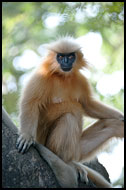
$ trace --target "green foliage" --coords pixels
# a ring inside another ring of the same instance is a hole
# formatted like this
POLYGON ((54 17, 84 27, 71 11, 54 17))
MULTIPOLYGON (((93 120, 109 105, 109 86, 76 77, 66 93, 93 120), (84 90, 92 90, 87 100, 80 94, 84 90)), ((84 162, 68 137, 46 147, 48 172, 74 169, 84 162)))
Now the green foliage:
MULTIPOLYGON (((103 41, 101 52, 106 59, 108 63, 104 68, 102 72, 111 74, 114 71, 118 70, 123 69, 124 55, 123 48, 124 30, 123 32, 124 12, 124 2, 2 2, 2 42, 3 80, 3 84, 5 91, 3 94, 3 104, 9 113, 17 113, 16 105, 18 101, 19 91, 20 86, 19 81, 20 77, 29 70, 22 70, 16 69, 13 63, 14 57, 21 56, 25 49, 31 49, 39 55, 37 50, 40 45, 49 41, 55 39, 60 35, 60 36, 68 34, 75 37, 79 37, 86 34, 91 31, 100 33, 102 37, 103 41), (49 16, 54 16, 58 14, 60 18, 61 17, 60 21, 56 27, 50 28, 46 25, 46 21, 49 16), (16 92, 8 89, 8 83, 10 78, 14 78, 14 81, 17 87, 16 92)), ((123 110, 123 92, 121 91, 120 93, 112 97, 108 102, 122 110, 123 110)), ((95 89, 97 82, 92 79, 91 81, 95 89)), ((96 74, 100 71, 93 70, 94 74, 96 74)), ((103 101, 107 98, 103 97, 101 98, 103 101)), ((101 97, 100 93, 98 97, 101 97)))

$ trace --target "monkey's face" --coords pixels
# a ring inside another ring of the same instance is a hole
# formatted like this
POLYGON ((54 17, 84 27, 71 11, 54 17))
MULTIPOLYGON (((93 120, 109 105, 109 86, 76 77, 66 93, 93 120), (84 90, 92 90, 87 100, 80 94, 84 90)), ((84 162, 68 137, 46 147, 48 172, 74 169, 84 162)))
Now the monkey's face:
POLYGON ((57 61, 60 65, 61 69, 65 72, 67 72, 71 70, 73 66, 74 61, 75 63, 76 56, 74 52, 66 54, 62 53, 58 53, 56 57, 57 61))

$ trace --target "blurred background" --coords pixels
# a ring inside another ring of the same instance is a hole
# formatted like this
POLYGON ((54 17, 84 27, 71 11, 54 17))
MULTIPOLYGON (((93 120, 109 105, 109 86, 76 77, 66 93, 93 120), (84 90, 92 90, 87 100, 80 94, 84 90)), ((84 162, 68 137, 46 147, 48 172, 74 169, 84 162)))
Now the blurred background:
MULTIPOLYGON (((94 93, 96 98, 118 109, 123 112, 124 110, 124 2, 4 2, 2 5, 2 74, 2 102, 4 107, 7 111, 15 124, 19 127, 18 112, 18 100, 20 96, 20 92, 22 87, 27 81, 33 69, 41 63, 43 56, 47 53, 42 45, 55 40, 60 36, 70 35, 76 38, 79 44, 81 44, 85 59, 87 60, 90 66, 90 70, 80 70, 90 81, 93 87, 94 93)), ((124 179, 123 169, 124 161, 124 149, 123 140, 114 140, 111 143, 111 148, 107 148, 103 153, 99 154, 98 159, 106 168, 110 176, 111 181, 115 187, 123 187, 124 179)), ((92 122, 92 119, 86 117, 85 126, 92 122)))

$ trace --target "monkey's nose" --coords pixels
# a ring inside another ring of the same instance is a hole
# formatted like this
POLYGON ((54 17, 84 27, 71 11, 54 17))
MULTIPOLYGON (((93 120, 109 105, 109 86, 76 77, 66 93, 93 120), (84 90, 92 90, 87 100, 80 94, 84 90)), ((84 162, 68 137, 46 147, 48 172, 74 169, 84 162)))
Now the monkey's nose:
POLYGON ((67 57, 64 57, 64 63, 68 63, 68 61, 67 57))

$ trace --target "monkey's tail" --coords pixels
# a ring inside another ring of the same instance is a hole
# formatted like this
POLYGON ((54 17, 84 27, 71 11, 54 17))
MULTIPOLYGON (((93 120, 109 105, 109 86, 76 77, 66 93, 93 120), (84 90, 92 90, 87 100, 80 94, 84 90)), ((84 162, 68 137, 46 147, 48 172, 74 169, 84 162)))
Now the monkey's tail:
MULTIPOLYGON (((76 172, 75 172, 73 167, 71 167, 62 160, 56 155, 48 149, 42 145, 37 143, 34 146, 38 151, 40 155, 41 156, 46 160, 52 169, 58 181, 61 186, 61 187, 66 188, 66 187, 73 188, 77 188, 78 186, 77 177, 76 172)), ((89 178, 99 187, 101 187, 112 188, 111 184, 100 174, 94 170, 84 165, 83 166, 84 168, 87 172, 88 178, 89 178)))
POLYGON ((72 167, 71 167, 62 160, 56 155, 47 148, 44 146, 40 144, 37 143, 34 145, 35 147, 38 151, 39 155, 43 157, 47 162, 53 171, 61 187, 66 188, 77 188, 78 186, 77 176, 76 173, 72 167))
POLYGON ((96 171, 84 165, 83 165, 88 174, 87 173, 88 177, 89 178, 99 187, 113 188, 112 187, 112 185, 100 174, 96 171))

